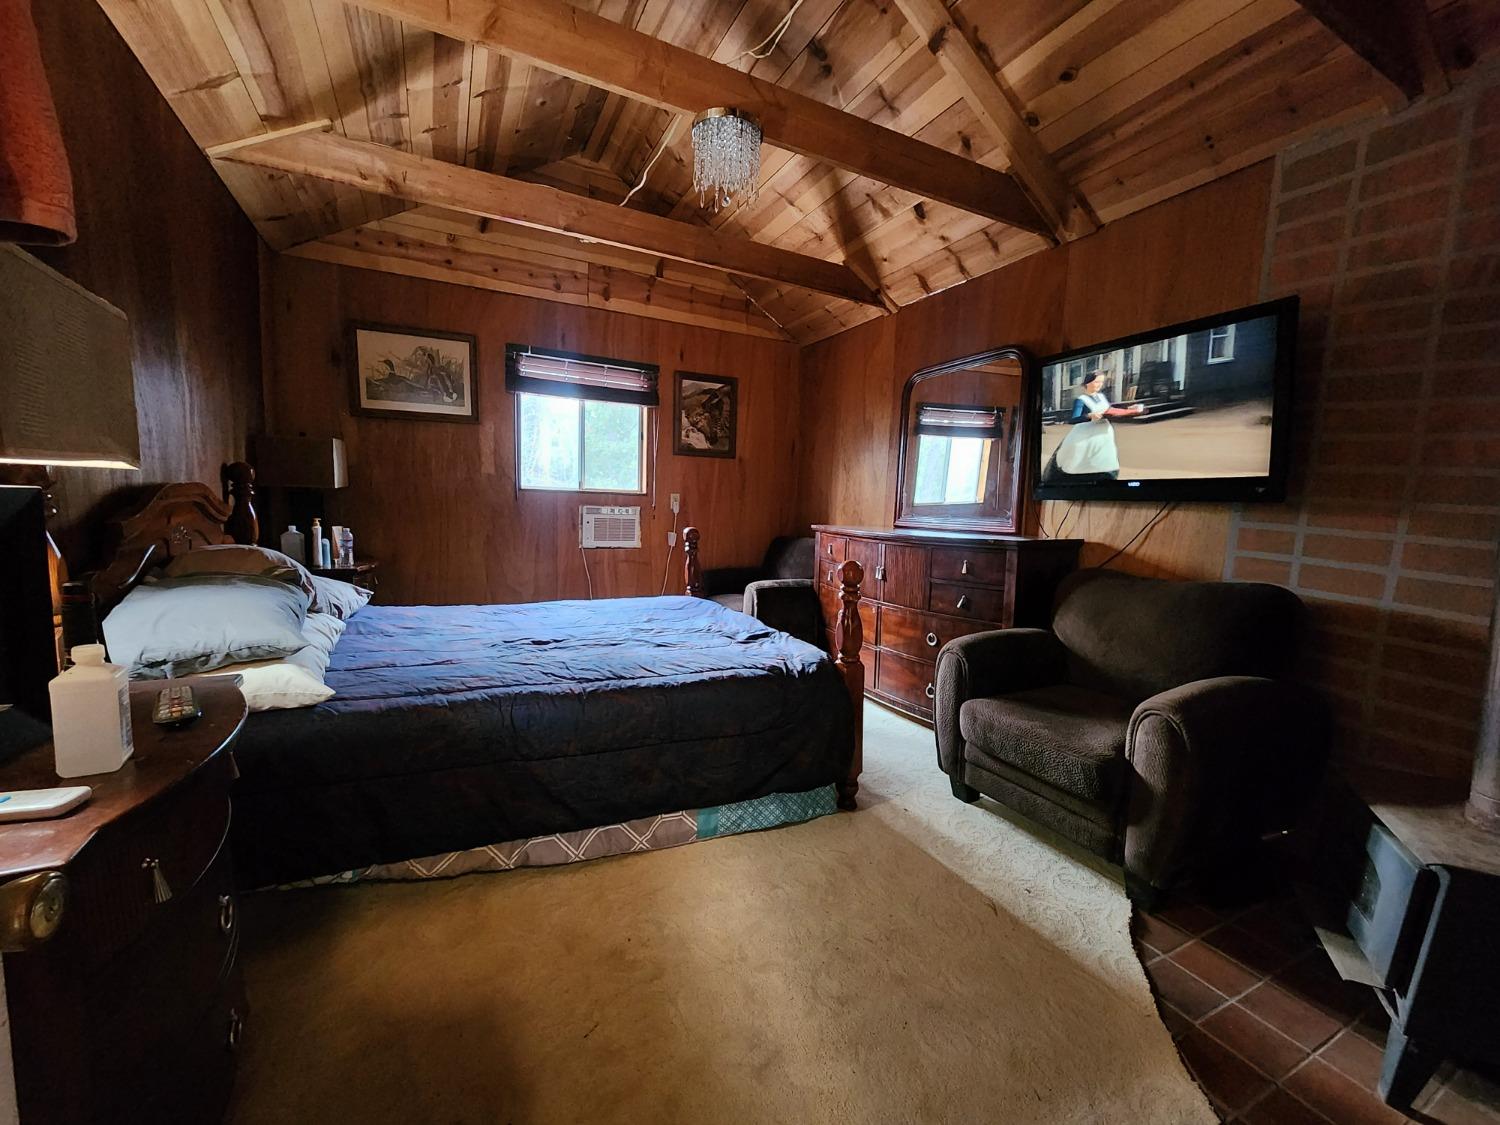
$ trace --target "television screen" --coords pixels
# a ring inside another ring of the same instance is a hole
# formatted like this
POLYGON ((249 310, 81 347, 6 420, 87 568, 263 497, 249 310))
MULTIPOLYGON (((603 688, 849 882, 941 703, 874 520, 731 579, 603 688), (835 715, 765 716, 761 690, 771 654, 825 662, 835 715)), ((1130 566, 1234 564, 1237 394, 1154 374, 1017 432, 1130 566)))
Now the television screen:
POLYGON ((1042 361, 1033 437, 1035 495, 1044 499, 1280 499, 1284 493, 1292 349, 1296 331, 1295 297, 1069 352, 1042 361))

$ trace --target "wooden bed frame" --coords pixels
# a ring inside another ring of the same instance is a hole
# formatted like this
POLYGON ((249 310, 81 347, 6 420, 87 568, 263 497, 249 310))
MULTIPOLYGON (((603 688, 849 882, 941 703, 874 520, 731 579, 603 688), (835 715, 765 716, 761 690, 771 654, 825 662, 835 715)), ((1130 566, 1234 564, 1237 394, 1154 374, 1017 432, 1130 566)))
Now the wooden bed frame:
MULTIPOLYGON (((192 549, 208 545, 257 543, 260 527, 254 504, 254 468, 243 461, 223 464, 219 492, 200 482, 183 482, 163 486, 139 511, 116 525, 110 562, 92 578, 92 587, 102 614, 117 604, 147 572, 192 549)), ((841 564, 840 609, 834 627, 834 662, 853 704, 854 746, 849 772, 837 785, 839 808, 854 809, 862 770, 864 669, 860 656, 863 638, 858 606, 864 568, 852 559, 841 564)), ((685 593, 695 597, 705 597, 698 528, 690 527, 683 531, 685 593)))

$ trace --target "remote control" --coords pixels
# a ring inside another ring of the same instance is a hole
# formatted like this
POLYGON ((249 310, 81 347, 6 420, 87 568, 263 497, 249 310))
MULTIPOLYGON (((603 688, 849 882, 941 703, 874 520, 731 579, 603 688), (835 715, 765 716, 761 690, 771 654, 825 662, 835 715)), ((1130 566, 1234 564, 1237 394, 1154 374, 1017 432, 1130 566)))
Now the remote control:
POLYGON ((66 787, 5 792, 0 794, 0 822, 23 821, 56 817, 73 809, 88 800, 92 792, 89 786, 72 786, 66 787))
POLYGON ((184 684, 174 684, 160 690, 153 714, 153 722, 158 725, 170 728, 179 728, 189 724, 201 716, 201 711, 196 704, 192 688, 184 684))

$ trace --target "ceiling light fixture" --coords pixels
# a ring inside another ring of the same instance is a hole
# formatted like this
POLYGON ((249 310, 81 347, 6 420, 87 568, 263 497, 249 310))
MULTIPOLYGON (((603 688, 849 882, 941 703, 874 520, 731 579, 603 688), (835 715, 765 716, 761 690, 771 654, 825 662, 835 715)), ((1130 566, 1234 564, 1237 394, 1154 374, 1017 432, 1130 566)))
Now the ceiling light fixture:
POLYGON ((700 203, 716 211, 735 200, 742 205, 754 200, 758 191, 762 130, 756 118, 745 111, 722 107, 705 110, 695 118, 692 129, 692 141, 694 153, 694 188, 699 194, 700 203))

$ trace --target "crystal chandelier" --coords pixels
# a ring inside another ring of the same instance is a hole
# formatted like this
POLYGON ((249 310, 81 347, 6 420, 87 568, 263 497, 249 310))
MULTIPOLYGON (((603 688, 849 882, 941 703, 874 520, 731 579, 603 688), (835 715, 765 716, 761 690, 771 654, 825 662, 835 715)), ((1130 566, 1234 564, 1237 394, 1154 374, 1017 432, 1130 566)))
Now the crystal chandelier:
POLYGON ((762 131, 759 122, 749 113, 731 108, 712 108, 699 113, 693 122, 692 137, 694 156, 694 188, 699 194, 700 203, 716 211, 737 197, 741 204, 753 201, 758 191, 762 131))

